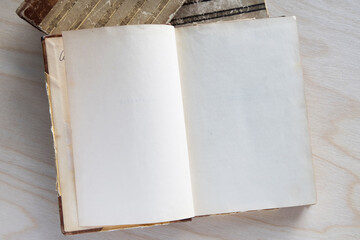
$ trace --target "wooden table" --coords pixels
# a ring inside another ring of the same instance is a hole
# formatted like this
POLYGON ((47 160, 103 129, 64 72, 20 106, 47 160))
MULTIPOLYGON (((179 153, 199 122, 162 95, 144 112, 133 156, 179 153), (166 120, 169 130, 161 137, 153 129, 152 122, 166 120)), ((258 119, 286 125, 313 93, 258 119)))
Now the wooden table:
MULTIPOLYGON (((356 0, 267 0, 271 16, 296 15, 298 19, 309 115, 318 200, 318 204, 310 207, 301 207, 277 210, 252 212, 231 215, 198 218, 190 222, 172 224, 168 226, 81 235, 69 238, 84 239, 207 239, 211 240, 220 239, 262 239, 302 239, 360 239, 360 1, 356 0)), ((39 240, 66 239, 60 232, 55 177, 54 154, 50 129, 50 122, 43 73, 43 65, 40 41, 41 33, 16 16, 14 12, 22 0, 1 0, 0 9, 0 239, 16 239, 39 240)))

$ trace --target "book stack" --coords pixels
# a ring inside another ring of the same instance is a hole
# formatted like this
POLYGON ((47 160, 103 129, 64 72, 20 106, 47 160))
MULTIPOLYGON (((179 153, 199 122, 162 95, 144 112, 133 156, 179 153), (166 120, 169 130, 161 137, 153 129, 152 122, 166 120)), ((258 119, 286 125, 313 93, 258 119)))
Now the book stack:
POLYGON ((26 0, 17 11, 20 16, 48 35, 42 38, 45 63, 45 71, 55 148, 61 229, 64 234, 73 234, 169 224, 178 221, 190 221, 193 217, 307 205, 316 203, 309 135, 296 21, 295 17, 269 18, 263 0, 224 1, 218 0, 139 0, 135 1, 125 0, 104 1, 100 0, 26 0))

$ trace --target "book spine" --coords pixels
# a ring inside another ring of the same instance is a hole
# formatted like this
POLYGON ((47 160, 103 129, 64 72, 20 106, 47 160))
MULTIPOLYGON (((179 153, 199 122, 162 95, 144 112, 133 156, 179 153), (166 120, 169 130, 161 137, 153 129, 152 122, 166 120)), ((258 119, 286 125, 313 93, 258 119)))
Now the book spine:
POLYGON ((236 0, 223 1, 219 0, 186 0, 171 22, 172 25, 177 26, 187 25, 189 24, 205 22, 211 22, 223 20, 245 19, 252 18, 267 18, 268 14, 265 2, 265 0, 244 0, 240 1, 236 0))

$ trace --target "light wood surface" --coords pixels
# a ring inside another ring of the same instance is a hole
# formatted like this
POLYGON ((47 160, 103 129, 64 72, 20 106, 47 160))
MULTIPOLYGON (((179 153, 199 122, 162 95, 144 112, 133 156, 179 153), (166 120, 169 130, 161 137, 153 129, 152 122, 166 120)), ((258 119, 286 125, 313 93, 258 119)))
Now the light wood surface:
MULTIPOLYGON (((244 239, 248 240, 281 239, 342 239, 360 239, 360 35, 360 1, 352 0, 303 0, 268 0, 268 5, 271 16, 294 15, 298 17, 299 29, 311 134, 318 200, 318 205, 277 210, 252 212, 223 216, 204 217, 195 219, 191 222, 177 223, 166 226, 73 236, 67 238, 74 239, 137 239, 141 240, 168 239, 244 239)), ((0 4, 0 239, 24 239, 31 240, 66 239, 60 232, 57 199, 55 187, 55 170, 49 114, 43 74, 43 66, 40 41, 41 33, 16 16, 15 11, 22 0, 2 0, 0 4)))

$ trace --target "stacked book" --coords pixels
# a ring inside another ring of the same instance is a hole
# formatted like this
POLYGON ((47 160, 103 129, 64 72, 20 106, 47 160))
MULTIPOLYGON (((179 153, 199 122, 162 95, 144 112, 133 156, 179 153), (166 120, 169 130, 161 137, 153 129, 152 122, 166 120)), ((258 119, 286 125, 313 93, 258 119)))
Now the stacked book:
POLYGON ((63 234, 72 234, 168 224, 177 221, 190 221, 193 217, 315 204, 316 200, 299 46, 299 41, 295 17, 268 18, 264 0, 186 0, 39 0, 26 0, 17 11, 20 16, 46 34, 42 40, 45 63, 45 72, 54 140, 61 225, 63 234))

